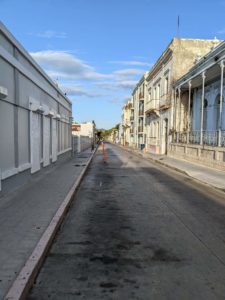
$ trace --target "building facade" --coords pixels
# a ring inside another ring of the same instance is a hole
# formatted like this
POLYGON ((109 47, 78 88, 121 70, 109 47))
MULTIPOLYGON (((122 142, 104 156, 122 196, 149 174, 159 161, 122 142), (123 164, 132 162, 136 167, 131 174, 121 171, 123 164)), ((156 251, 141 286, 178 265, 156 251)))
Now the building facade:
POLYGON ((146 78, 148 73, 145 73, 135 87, 132 94, 131 100, 128 101, 125 106, 127 111, 126 120, 125 120, 123 116, 123 120, 128 128, 126 135, 130 137, 128 138, 127 139, 127 145, 128 145, 135 148, 143 149, 145 145, 146 141, 145 112, 145 106, 147 94, 146 85, 146 78))
POLYGON ((130 99, 123 107, 122 112, 122 145, 125 146, 130 146, 131 144, 131 122, 130 118, 131 118, 132 103, 130 99))
POLYGON ((86 122, 78 124, 76 123, 72 124, 72 151, 73 153, 80 152, 89 148, 95 149, 94 148, 96 141, 96 125, 94 121, 91 122, 86 122))
POLYGON ((28 53, 11 34, 1 22, 0 25, 0 126, 0 189, 3 192, 26 181, 30 174, 34 173, 56 161, 63 154, 68 154, 71 149, 71 127, 70 122, 71 118, 72 106, 71 102, 47 75, 37 64, 28 53), (9 184, 13 182, 12 186, 9 184))
POLYGON ((174 123, 175 130, 173 135, 173 139, 169 149, 170 155, 202 163, 206 165, 220 169, 225 170, 225 108, 224 95, 225 91, 224 78, 225 54, 225 42, 221 42, 216 48, 200 59, 196 65, 186 74, 175 83, 176 97, 176 105, 174 123))
POLYGON ((148 95, 145 105, 146 127, 146 151, 158 154, 167 154, 169 144, 171 141, 171 134, 174 130, 174 114, 175 100, 174 83, 192 67, 198 58, 204 55, 221 42, 217 40, 206 40, 182 39, 174 38, 149 72, 146 78, 148 95))
MULTIPOLYGON (((159 154, 167 154, 169 149, 169 145, 172 141, 173 135, 175 131, 175 123, 176 99, 176 95, 174 87, 175 82, 185 74, 189 70, 193 67, 200 58, 214 49, 222 41, 216 40, 184 39, 174 38, 170 43, 149 72, 145 73, 133 90, 131 99, 124 105, 122 118, 123 130, 123 144, 136 148, 143 149, 147 152, 159 154)), ((180 117, 183 121, 183 116, 180 117)))

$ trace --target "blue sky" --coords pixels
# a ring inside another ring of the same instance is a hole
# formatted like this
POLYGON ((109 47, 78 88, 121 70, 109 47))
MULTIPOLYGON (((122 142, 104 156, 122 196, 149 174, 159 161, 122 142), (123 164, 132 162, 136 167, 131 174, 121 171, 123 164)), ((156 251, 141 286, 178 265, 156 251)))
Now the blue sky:
POLYGON ((57 81, 73 103, 73 117, 78 122, 94 120, 99 128, 109 128, 120 122, 122 105, 129 97, 135 84, 145 71, 149 70, 151 66, 157 59, 173 37, 177 35, 177 17, 180 16, 180 37, 189 38, 200 38, 213 39, 216 35, 218 39, 225 39, 225 1, 199 0, 180 1, 174 0, 167 1, 141 0, 0 0, 0 19, 20 42, 25 47, 52 78, 57 81))

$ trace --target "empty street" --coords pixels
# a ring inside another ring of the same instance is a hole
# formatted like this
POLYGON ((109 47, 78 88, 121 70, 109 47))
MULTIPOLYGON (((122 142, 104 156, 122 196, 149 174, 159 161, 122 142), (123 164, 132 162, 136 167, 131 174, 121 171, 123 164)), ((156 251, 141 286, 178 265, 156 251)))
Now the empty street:
POLYGON ((45 299, 89 299, 93 300, 106 299, 132 299, 147 300, 154 299, 178 300, 224 299, 225 291, 225 199, 222 193, 193 181, 191 178, 161 166, 156 165, 114 145, 105 144, 107 160, 105 163, 100 146, 77 193, 70 209, 31 291, 28 299, 32 300, 45 299))

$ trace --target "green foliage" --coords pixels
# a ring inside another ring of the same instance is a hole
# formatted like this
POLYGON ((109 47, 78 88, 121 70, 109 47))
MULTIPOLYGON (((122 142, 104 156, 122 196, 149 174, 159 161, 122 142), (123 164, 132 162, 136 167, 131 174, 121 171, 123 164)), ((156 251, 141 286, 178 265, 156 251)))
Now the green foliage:
POLYGON ((103 138, 110 136, 112 132, 112 131, 116 130, 120 130, 119 129, 120 124, 116 124, 113 128, 105 130, 106 129, 101 129, 97 131, 100 132, 101 132, 101 137, 105 137, 103 138))

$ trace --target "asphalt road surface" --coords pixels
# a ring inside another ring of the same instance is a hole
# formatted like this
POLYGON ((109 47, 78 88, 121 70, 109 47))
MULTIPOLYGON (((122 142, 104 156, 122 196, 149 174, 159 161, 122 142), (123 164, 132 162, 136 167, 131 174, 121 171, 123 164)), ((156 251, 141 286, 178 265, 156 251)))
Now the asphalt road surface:
POLYGON ((207 187, 194 182, 190 178, 160 166, 151 163, 127 152, 116 146, 106 144, 107 163, 103 163, 103 158, 100 148, 97 153, 82 183, 69 212, 59 232, 28 299, 33 300, 56 299, 84 299, 95 300, 106 299, 131 300, 135 299, 146 300, 168 299, 175 300, 204 300, 225 299, 225 196, 207 187))

